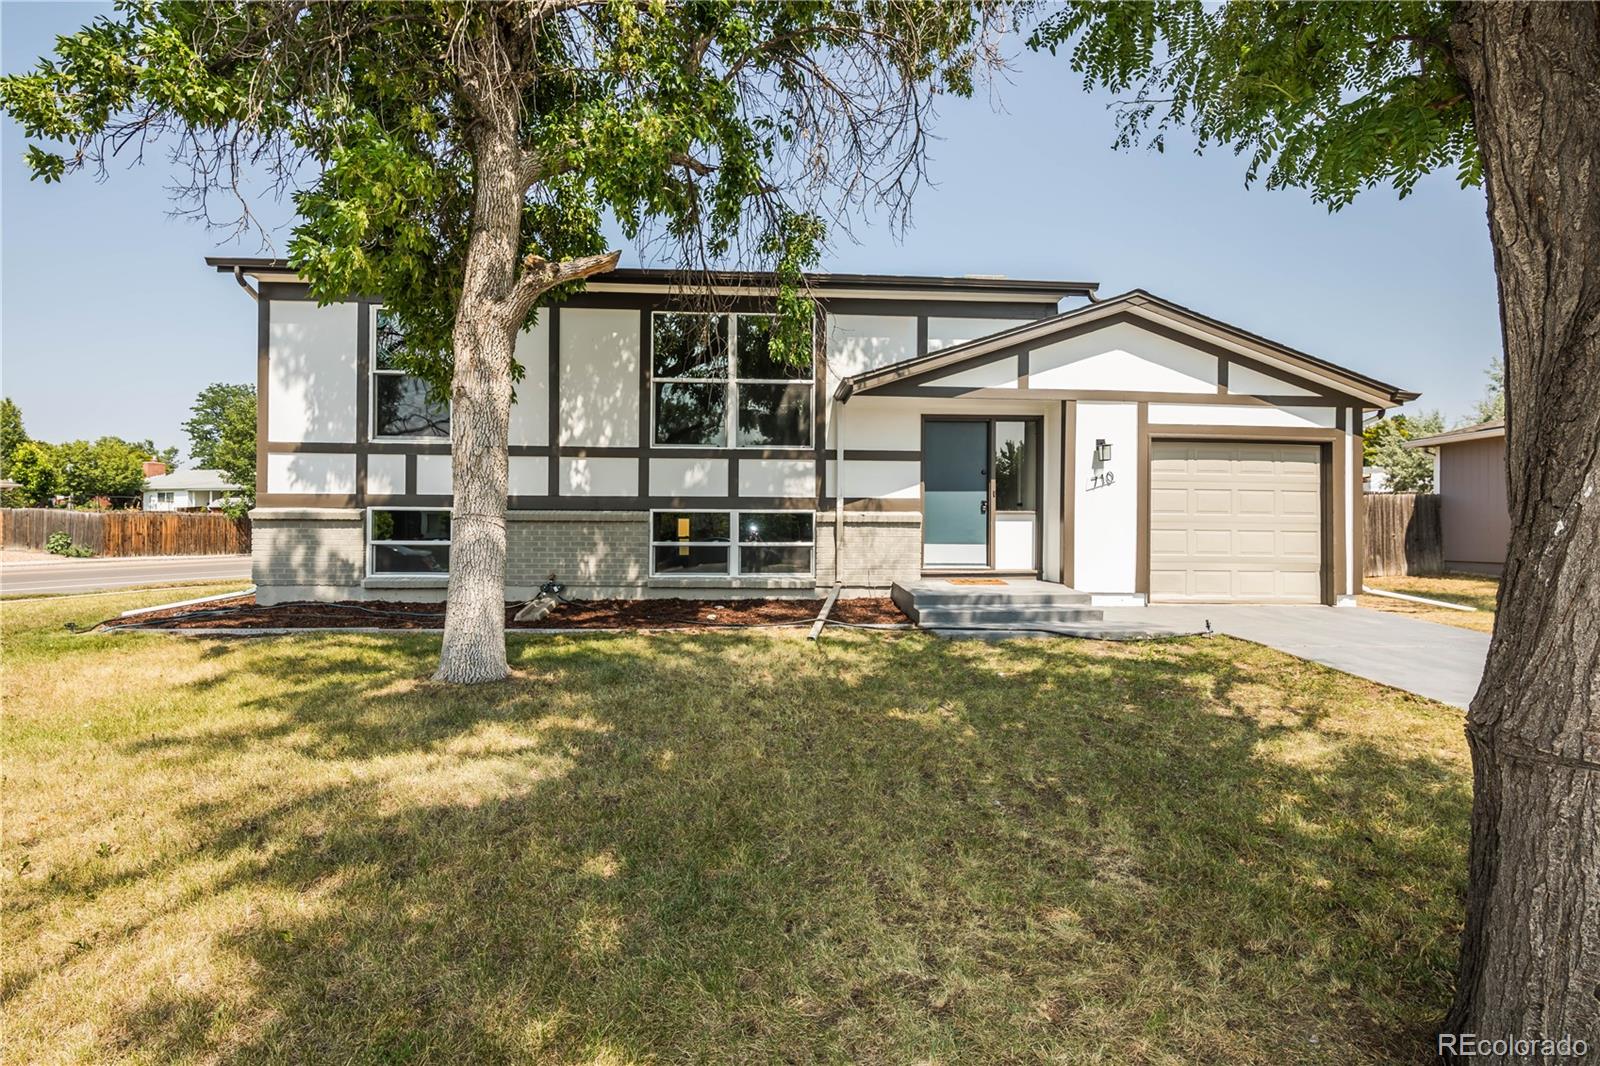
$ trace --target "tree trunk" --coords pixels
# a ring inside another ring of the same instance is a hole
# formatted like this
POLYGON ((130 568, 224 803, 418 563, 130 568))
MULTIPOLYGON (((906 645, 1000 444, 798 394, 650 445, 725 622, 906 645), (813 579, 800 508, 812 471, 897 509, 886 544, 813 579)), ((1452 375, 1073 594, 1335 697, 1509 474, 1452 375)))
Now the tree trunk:
POLYGON ((485 120, 474 133, 474 214, 453 338, 452 423, 453 510, 446 618, 437 682, 478 683, 503 679, 508 673, 504 635, 509 420, 513 385, 511 373, 516 332, 523 324, 513 305, 525 184, 520 173, 520 152, 513 125, 485 120))
POLYGON ((1460 1033, 1481 1039, 1569 1037, 1586 1041, 1591 1056, 1600 1044, 1600 9, 1590 3, 1464 4, 1451 31, 1455 61, 1468 86, 1484 170, 1502 320, 1507 392, 1507 474, 1512 533, 1486 672, 1466 719, 1474 782, 1468 899, 1455 1001, 1442 1030, 1441 1056, 1448 1061, 1486 1063, 1578 1061, 1540 1046, 1495 1048, 1470 1057, 1460 1048, 1460 1033))

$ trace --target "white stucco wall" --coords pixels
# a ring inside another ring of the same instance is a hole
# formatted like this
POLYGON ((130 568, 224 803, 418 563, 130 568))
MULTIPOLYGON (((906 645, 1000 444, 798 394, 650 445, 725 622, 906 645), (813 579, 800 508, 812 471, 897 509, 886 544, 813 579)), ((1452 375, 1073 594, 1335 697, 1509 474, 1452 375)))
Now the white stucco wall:
POLYGON ((543 446, 549 443, 549 315, 553 312, 546 310, 541 313, 539 320, 533 328, 519 333, 514 351, 515 360, 524 367, 523 380, 516 385, 510 423, 508 442, 513 445, 543 446))
POLYGON ((929 386, 938 387, 998 388, 1015 389, 1019 387, 1019 368, 1016 356, 1009 356, 980 364, 945 375, 932 378, 926 382, 929 386))
POLYGON ((930 316, 928 320, 928 331, 927 344, 930 352, 1016 327, 1034 320, 1029 319, 945 317, 930 316))
POLYGON ((1040 389, 1055 389, 1166 392, 1215 394, 1217 386, 1217 358, 1124 321, 1031 350, 1030 387, 1040 389))
POLYGON ((421 495, 444 495, 451 494, 453 490, 452 459, 449 454, 429 454, 417 456, 417 493, 421 495))
POLYGON ((354 443, 356 436, 358 304, 343 303, 322 307, 307 301, 274 300, 270 302, 268 338, 267 428, 269 441, 304 443, 354 443))
POLYGON ((559 334, 561 443, 568 446, 613 447, 639 446, 640 314, 637 310, 569 308, 562 310, 559 334))
POLYGON ((829 377, 834 380, 903 361, 916 356, 917 320, 911 316, 830 315, 828 319, 827 354, 829 377))
POLYGON ((508 494, 512 496, 541 496, 548 495, 549 487, 548 464, 549 460, 543 456, 511 456, 509 460, 508 473, 508 494))
POLYGON ((354 454, 300 452, 296 453, 270 453, 267 457, 267 492, 274 494, 311 495, 319 494, 338 495, 353 495, 356 487, 356 458, 354 454))
POLYGON ((771 497, 813 497, 816 492, 815 464, 808 460, 767 460, 741 459, 739 466, 738 492, 742 496, 771 497))
POLYGON ((367 493, 374 495, 403 495, 406 491, 406 457, 402 454, 369 454, 367 461, 367 493))
POLYGON ((558 473, 558 484, 561 495, 584 496, 632 496, 638 494, 638 460, 631 458, 598 457, 594 458, 561 458, 558 473))
POLYGON ((654 496, 729 496, 729 465, 727 459, 705 458, 651 458, 649 462, 650 494, 654 496))
POLYGON ((1248 427, 1265 427, 1332 428, 1336 425, 1337 409, 1330 407, 1281 407, 1256 404, 1175 404, 1151 403, 1147 414, 1152 425, 1170 424, 1248 427))
POLYGON ((1251 367, 1237 363, 1230 363, 1228 390, 1232 394, 1266 396, 1314 396, 1313 391, 1291 383, 1285 379, 1260 372, 1251 367))
POLYGON ((1138 409, 1135 403, 1078 402, 1074 450, 1074 586, 1082 591, 1133 595, 1136 586, 1138 503, 1141 473, 1138 468, 1138 409), (1105 439, 1112 447, 1112 459, 1102 467, 1095 467, 1094 454, 1097 439, 1105 439), (1093 487, 1094 474, 1109 472, 1115 476, 1112 485, 1093 487))

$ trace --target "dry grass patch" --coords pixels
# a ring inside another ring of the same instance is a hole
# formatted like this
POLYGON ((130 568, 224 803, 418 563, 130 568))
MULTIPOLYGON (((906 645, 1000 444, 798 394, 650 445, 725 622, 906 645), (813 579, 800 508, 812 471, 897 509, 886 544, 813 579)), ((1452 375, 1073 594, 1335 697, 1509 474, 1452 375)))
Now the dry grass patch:
MULTIPOLYGON (((93 621, 113 606, 58 600, 4 608, 4 1028, 15 1061, 278 1062, 1022 1061, 1239 1063, 1420 1061, 1447 996, 1459 928, 1469 777, 1458 712, 1227 638, 1132 646, 1068 642, 946 643, 920 635, 839 635, 820 643, 751 635, 516 639, 514 680, 464 691, 427 684, 436 638, 344 635, 223 641, 142 634, 67 636, 63 620, 93 621)), ((116 609, 160 599, 129 594, 116 609)))
POLYGON ((1378 596, 1363 595, 1357 598, 1361 606, 1407 615, 1422 620, 1484 632, 1493 632, 1499 583, 1496 578, 1463 574, 1449 574, 1437 577, 1386 577, 1365 579, 1365 584, 1369 587, 1457 603, 1477 608, 1476 612, 1457 611, 1378 596))

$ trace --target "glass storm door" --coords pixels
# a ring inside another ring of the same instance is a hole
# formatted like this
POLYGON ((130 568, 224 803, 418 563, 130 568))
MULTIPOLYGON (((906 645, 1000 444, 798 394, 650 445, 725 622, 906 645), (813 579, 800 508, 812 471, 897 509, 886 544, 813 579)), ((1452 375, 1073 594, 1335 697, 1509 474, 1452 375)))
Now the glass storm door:
POLYGON ((990 422, 986 421, 937 421, 924 422, 923 458, 924 566, 931 568, 985 568, 989 566, 990 422))

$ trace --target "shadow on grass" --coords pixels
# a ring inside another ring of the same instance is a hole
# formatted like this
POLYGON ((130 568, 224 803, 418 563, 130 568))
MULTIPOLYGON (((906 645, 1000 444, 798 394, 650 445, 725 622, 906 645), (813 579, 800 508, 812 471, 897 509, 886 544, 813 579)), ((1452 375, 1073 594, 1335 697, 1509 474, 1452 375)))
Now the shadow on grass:
MULTIPOLYGON (((1351 725, 1374 710, 1416 706, 1404 697, 1224 639, 1120 648, 1045 642, 946 644, 915 635, 825 641, 733 637, 537 639, 512 643, 518 679, 464 691, 425 682, 436 642, 408 637, 284 642, 236 654, 272 691, 185 733, 128 742, 129 753, 236 778, 178 811, 201 856, 231 863, 214 894, 269 887, 295 905, 265 908, 232 922, 213 949, 250 976, 247 1007, 156 988, 111 1023, 116 1053, 245 1061, 1025 1060, 1350 1061, 1422 1058, 1425 1031, 1447 1000, 1469 793, 1460 767, 1351 725)), ((192 686, 196 708, 228 694, 214 677, 192 686)), ((162 862, 128 876, 160 878, 162 862)))

